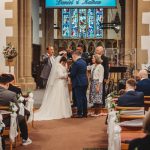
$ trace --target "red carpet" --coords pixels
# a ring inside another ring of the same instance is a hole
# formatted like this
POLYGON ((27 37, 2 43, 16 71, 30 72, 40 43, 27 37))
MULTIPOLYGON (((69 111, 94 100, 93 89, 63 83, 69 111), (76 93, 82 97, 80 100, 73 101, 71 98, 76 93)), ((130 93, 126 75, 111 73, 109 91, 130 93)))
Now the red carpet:
POLYGON ((30 137, 33 141, 33 144, 32 144, 28 146, 19 146, 15 149, 20 150, 82 150, 85 148, 107 148, 107 136, 105 122, 105 117, 100 117, 96 118, 78 119, 66 119, 50 121, 35 122, 35 129, 31 129, 30 133, 30 137))

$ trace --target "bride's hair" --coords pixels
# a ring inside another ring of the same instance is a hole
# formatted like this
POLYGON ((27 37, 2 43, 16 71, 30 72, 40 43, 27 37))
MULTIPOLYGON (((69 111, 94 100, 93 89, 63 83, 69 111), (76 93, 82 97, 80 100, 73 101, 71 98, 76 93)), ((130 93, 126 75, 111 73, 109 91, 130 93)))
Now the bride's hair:
POLYGON ((67 62, 67 58, 63 56, 63 58, 62 56, 59 62, 62 63, 60 62, 65 62, 66 63, 67 62))

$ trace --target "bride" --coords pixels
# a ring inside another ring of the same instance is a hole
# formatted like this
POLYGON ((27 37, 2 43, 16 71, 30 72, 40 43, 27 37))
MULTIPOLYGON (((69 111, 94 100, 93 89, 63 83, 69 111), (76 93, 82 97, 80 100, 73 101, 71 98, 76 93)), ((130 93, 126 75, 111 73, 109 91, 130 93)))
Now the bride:
POLYGON ((70 101, 68 88, 67 79, 68 75, 66 66, 67 60, 66 58, 62 56, 58 56, 54 65, 53 65, 51 73, 49 77, 45 93, 44 95, 42 104, 40 108, 36 113, 35 111, 34 120, 50 120, 55 119, 70 118, 72 115, 72 113, 70 101))

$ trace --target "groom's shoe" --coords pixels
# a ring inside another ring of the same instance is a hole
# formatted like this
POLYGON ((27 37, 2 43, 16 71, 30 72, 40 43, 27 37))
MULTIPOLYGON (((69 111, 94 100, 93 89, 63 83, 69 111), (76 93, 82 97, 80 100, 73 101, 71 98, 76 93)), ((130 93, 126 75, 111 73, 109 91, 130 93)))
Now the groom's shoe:
POLYGON ((87 118, 88 117, 87 114, 82 116, 83 118, 87 118))
POLYGON ((81 115, 76 115, 72 116, 72 118, 83 118, 83 116, 81 115))

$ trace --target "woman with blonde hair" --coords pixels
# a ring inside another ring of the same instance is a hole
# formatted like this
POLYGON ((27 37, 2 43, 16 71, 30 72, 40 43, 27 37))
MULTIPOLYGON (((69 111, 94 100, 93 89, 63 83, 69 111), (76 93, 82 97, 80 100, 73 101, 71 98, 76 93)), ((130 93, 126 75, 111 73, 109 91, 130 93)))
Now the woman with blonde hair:
POLYGON ((143 127, 144 131, 146 134, 147 135, 143 138, 139 138, 132 140, 129 144, 129 149, 127 150, 150 150, 150 110, 146 115, 145 119, 144 120, 143 127))
POLYGON ((103 85, 104 73, 104 69, 102 65, 100 64, 102 63, 101 56, 97 54, 95 55, 93 55, 92 62, 93 64, 91 68, 91 78, 90 91, 89 100, 92 104, 93 102, 93 107, 95 108, 95 112, 94 116, 100 115, 99 114, 99 108, 102 104, 103 103, 102 98, 103 85))

